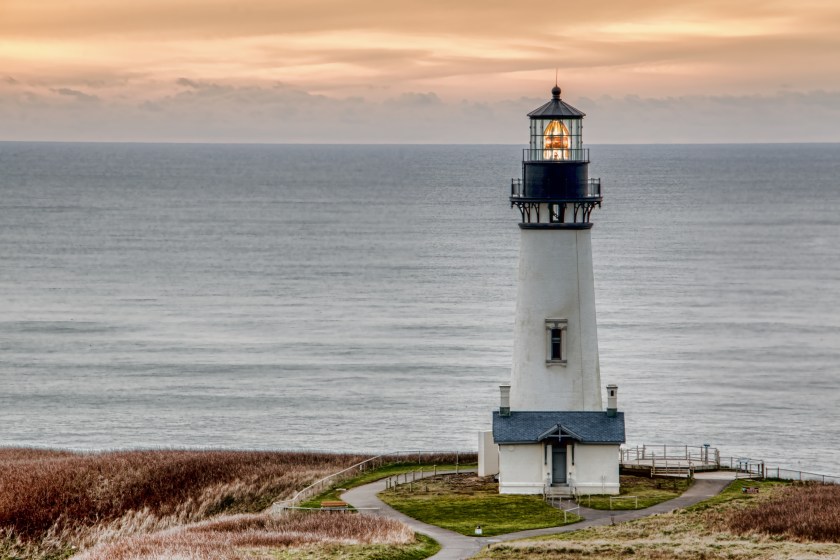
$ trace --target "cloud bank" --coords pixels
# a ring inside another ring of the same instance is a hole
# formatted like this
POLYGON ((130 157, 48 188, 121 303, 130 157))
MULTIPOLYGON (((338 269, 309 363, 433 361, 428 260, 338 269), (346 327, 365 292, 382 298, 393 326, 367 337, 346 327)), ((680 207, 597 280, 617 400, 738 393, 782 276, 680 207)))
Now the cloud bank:
POLYGON ((389 2, 372 0, 147 0, 143 2, 103 2, 99 0, 3 0, 0 4, 0 138, 21 139, 315 142, 523 142, 522 114, 544 100, 558 70, 565 98, 588 112, 588 140, 598 142, 838 140, 837 96, 840 86, 840 3, 826 0, 803 0, 796 4, 774 0, 708 0, 572 3, 538 0, 524 4, 500 0, 389 2))
MULTIPOLYGON (((102 99, 95 89, 53 88, 8 82, 0 87, 0 118, 4 124, 0 136, 4 140, 319 143, 490 143, 521 144, 527 142, 528 126, 525 114, 543 103, 549 96, 489 101, 471 100, 445 101, 433 92, 408 92, 376 101, 357 96, 331 97, 280 84, 269 86, 238 86, 185 77, 175 80, 173 93, 150 92, 144 99, 102 99)), ((840 92, 815 91, 806 93, 781 92, 770 95, 708 96, 701 95, 655 98, 633 96, 566 99, 589 114, 585 121, 585 141, 591 143, 758 142, 840 142, 840 92)))

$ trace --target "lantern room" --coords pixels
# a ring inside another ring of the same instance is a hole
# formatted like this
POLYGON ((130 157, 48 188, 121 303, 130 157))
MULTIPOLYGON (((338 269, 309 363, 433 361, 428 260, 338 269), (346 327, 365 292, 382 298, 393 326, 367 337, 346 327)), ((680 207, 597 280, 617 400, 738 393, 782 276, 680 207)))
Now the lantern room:
POLYGON ((561 90, 556 84, 551 91, 552 99, 529 113, 530 125, 529 146, 523 151, 523 169, 522 178, 512 180, 511 203, 517 206, 522 213, 524 227, 579 228, 591 227, 590 215, 593 208, 601 204, 600 180, 589 178, 589 150, 583 147, 582 125, 585 114, 561 99, 561 90))
POLYGON ((589 150, 583 147, 583 121, 584 113, 560 99, 560 88, 555 85, 551 90, 551 101, 529 112, 531 134, 529 143, 522 156, 522 178, 513 180, 511 187, 511 204, 516 205, 522 213, 523 224, 532 224, 536 227, 546 223, 555 228, 576 228, 591 227, 589 220, 591 210, 601 202, 601 180, 589 178, 589 150), (566 214, 565 208, 572 210, 566 214))
POLYGON ((552 100, 528 114, 530 118, 530 138, 528 160, 535 161, 580 161, 588 159, 582 149, 582 119, 586 114, 560 100, 561 89, 556 85, 552 90, 552 100))

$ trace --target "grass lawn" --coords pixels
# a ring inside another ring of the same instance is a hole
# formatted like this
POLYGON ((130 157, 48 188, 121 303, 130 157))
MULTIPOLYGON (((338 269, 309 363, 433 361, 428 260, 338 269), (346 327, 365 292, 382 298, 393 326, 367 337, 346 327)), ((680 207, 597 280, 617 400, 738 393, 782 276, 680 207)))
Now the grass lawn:
MULTIPOLYGON (((768 531, 738 530, 737 523, 749 511, 768 512, 759 517, 774 523, 783 519, 781 515, 771 515, 769 508, 790 493, 808 492, 808 487, 771 481, 739 481, 732 483, 719 495, 693 506, 670 514, 656 515, 618 525, 591 528, 573 532, 495 544, 484 548, 473 560, 527 560, 533 558, 544 560, 579 560, 583 558, 597 558, 601 560, 624 560, 631 558, 650 560, 789 560, 793 558, 840 558, 840 528, 834 533, 834 537, 820 542, 798 538, 787 538, 781 534, 768 531), (741 493, 742 486, 759 487, 759 494, 741 493)), ((835 507, 821 506, 823 518, 840 511, 840 500, 836 500, 835 507)), ((787 522, 793 529, 802 524, 791 514, 787 522)), ((788 505, 787 511, 795 507, 788 505)))
MULTIPOLYGON (((540 496, 498 495, 498 485, 490 477, 480 478, 473 474, 456 475, 444 475, 417 482, 411 485, 415 491, 409 492, 408 485, 399 485, 395 491, 387 490, 379 494, 380 499, 400 511, 423 522, 449 529, 467 536, 474 536, 476 526, 480 524, 484 537, 531 529, 565 525, 563 512, 545 503, 540 496)), ((582 520, 578 515, 568 514, 568 524, 582 520)))
POLYGON ((437 542, 429 537, 421 534, 416 534, 416 542, 408 545, 312 545, 304 547, 298 547, 275 551, 270 555, 277 560, 421 560, 436 554, 441 548, 437 542))
POLYGON ((719 494, 709 499, 705 500, 687 508, 686 511, 692 511, 699 512, 719 505, 737 501, 747 503, 756 498, 769 493, 771 494, 780 488, 790 486, 789 482, 768 479, 763 481, 745 480, 736 480, 731 483, 719 494), (746 487, 758 488, 760 494, 747 494, 741 490, 746 487))
POLYGON ((608 495, 600 495, 582 496, 578 501, 580 505, 594 509, 607 510, 626 510, 643 509, 651 506, 677 497, 688 489, 692 481, 680 478, 654 478, 624 475, 620 477, 620 496, 612 496, 612 502, 608 495))
MULTIPOLYGON (((319 508, 322 501, 340 501, 340 496, 344 491, 392 476, 417 470, 429 471, 433 470, 433 465, 414 463, 398 463, 383 466, 360 474, 352 478, 336 484, 331 488, 301 503, 299 507, 319 508)), ((456 466, 453 464, 435 465, 437 471, 455 470, 456 466)), ((458 469, 474 469, 478 465, 474 464, 460 464, 458 469)))

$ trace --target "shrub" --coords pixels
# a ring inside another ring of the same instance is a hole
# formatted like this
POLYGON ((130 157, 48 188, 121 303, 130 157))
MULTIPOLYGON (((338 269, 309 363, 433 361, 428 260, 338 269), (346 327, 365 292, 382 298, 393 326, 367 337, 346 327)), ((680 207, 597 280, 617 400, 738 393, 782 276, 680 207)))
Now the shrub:
POLYGON ((726 520, 727 528, 736 533, 759 533, 784 536, 791 539, 830 542, 840 542, 840 485, 825 485, 807 484, 784 488, 779 495, 762 502, 760 507, 748 507, 739 509, 730 513, 726 520))
POLYGON ((362 456, 313 453, 232 451, 134 451, 88 454, 20 449, 1 449, 0 454, 0 531, 5 532, 5 542, 32 543, 51 543, 47 547, 86 546, 98 541, 141 532, 147 532, 203 519, 221 512, 255 512, 267 508, 274 498, 288 498, 296 491, 317 479, 363 460, 362 456))

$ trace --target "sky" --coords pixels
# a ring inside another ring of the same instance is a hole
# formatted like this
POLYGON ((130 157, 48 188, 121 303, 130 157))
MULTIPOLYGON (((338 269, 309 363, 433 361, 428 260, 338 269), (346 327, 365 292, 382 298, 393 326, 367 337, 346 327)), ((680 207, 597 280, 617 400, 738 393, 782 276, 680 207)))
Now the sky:
POLYGON ((775 1, 653 0, 584 2, 465 0, 0 0, 0 140, 375 143, 526 143, 527 112, 548 100, 556 75, 565 100, 587 113, 584 131, 586 143, 791 142, 840 142, 840 2, 834 0, 775 1))

